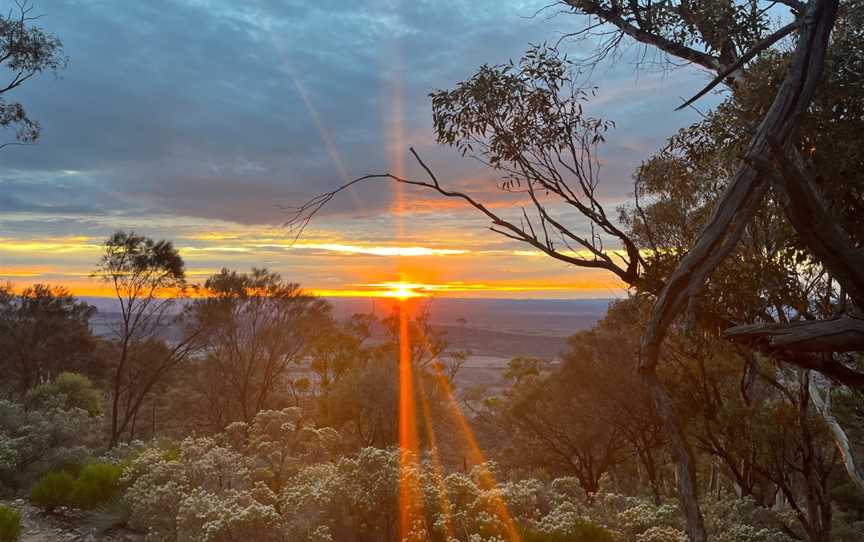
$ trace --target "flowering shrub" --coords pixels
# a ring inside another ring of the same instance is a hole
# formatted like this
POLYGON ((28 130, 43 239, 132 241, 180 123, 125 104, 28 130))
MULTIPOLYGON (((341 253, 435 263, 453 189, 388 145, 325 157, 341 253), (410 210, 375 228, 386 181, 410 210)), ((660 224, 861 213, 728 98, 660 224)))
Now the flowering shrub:
POLYGON ((227 542, 239 540, 251 540, 263 542, 278 542, 285 539, 281 530, 281 518, 273 506, 257 502, 250 493, 232 489, 219 494, 212 493, 202 488, 195 488, 182 502, 179 508, 177 518, 177 540, 199 540, 203 542, 227 542))
MULTIPOLYGON (((445 542, 502 542, 510 539, 501 503, 526 542, 681 542, 686 539, 676 506, 601 491, 591 503, 586 502, 577 481, 567 477, 547 482, 530 478, 493 484, 494 464, 479 465, 466 472, 444 473, 429 459, 403 458, 398 449, 365 448, 353 455, 331 459, 340 439, 335 431, 306 424, 300 409, 261 412, 251 424, 232 424, 223 434, 205 438, 187 438, 175 449, 152 447, 133 455, 122 477, 130 510, 130 525, 146 532, 150 540, 209 542, 240 540, 319 542, 398 539, 400 482, 403 477, 414 483, 413 493, 421 504, 406 540, 445 542)), ((716 503, 706 506, 708 520, 721 542, 789 542, 761 522, 760 512, 747 506, 716 503)))
MULTIPOLYGON (((278 512, 283 506, 278 493, 288 479, 314 458, 326 459, 328 452, 338 442, 338 434, 331 429, 313 427, 304 421, 300 410, 292 408, 279 411, 263 411, 248 425, 241 423, 232 424, 224 433, 213 437, 187 438, 180 443, 178 451, 153 446, 134 455, 120 480, 127 488, 125 495, 130 511, 129 526, 145 532, 150 540, 205 541, 238 540, 282 540, 289 525, 278 512)), ((326 540, 324 531, 316 524, 307 534, 326 540)), ((285 503, 302 507, 302 501, 288 498, 285 503)))
POLYGON ((769 509, 757 506, 751 498, 726 495, 722 498, 715 500, 707 500, 703 507, 707 527, 714 534, 717 542, 792 542, 792 538, 781 531, 780 525, 795 525, 795 520, 790 510, 778 509, 769 509))
POLYGON ((730 526, 728 529, 720 533, 715 539, 719 542, 793 542, 794 539, 783 533, 774 529, 753 527, 752 525, 740 524, 730 526))
MULTIPOLYGON (((632 536, 642 535, 649 529, 670 528, 657 530, 657 533, 674 531, 673 525, 675 518, 673 507, 665 506, 657 506, 643 502, 618 513, 616 519, 616 527, 632 536)), ((660 542, 667 539, 657 538, 658 535, 649 535, 656 538, 646 538, 645 542, 660 542)), ((668 538, 669 542, 673 542, 673 538, 668 538)), ((637 536, 639 542, 643 541, 637 536)))
POLYGON ((90 453, 89 449, 99 442, 102 418, 90 415, 86 410, 76 407, 65 409, 50 404, 46 409, 25 409, 24 405, 0 399, 0 482, 13 486, 25 485, 45 471, 84 462, 90 453))
POLYGON ((149 540, 177 540, 177 518, 184 500, 198 487, 209 491, 226 490, 242 486, 244 481, 244 459, 231 450, 217 446, 213 439, 199 439, 187 438, 181 444, 179 457, 160 448, 146 449, 131 462, 121 477, 121 483, 128 485, 125 497, 129 505, 130 514, 129 525, 147 533, 149 540))

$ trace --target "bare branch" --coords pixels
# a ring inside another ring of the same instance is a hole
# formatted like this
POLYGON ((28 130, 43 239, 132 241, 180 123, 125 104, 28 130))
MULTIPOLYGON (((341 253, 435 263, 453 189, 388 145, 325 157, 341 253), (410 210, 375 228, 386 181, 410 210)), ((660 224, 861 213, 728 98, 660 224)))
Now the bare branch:
POLYGON ((747 342, 763 350, 773 352, 781 351, 794 352, 845 352, 864 351, 864 319, 853 316, 844 317, 827 320, 811 320, 782 323, 748 324, 734 327, 723 331, 722 336, 740 342, 747 342))

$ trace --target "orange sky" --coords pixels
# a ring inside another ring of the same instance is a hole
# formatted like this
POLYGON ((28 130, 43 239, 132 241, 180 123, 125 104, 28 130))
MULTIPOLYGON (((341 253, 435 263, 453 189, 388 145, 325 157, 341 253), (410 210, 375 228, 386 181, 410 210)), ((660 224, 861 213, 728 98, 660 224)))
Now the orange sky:
MULTIPOLYGON (((199 283, 223 267, 240 270, 262 265, 279 272, 287 279, 299 282, 306 288, 326 296, 394 296, 399 289, 403 295, 429 295, 453 297, 556 298, 614 297, 623 295, 622 285, 610 273, 577 269, 557 262, 537 252, 506 246, 493 233, 485 232, 486 243, 468 236, 462 241, 442 237, 442 241, 422 243, 411 236, 404 242, 372 243, 334 237, 317 237, 313 231, 294 243, 281 228, 258 228, 248 227, 197 232, 179 236, 173 239, 186 263, 188 280, 199 283)), ((89 276, 98 261, 102 238, 85 236, 23 237, 0 237, 0 281, 10 282, 19 287, 38 282, 67 286, 77 295, 108 295, 104 286, 89 276)))

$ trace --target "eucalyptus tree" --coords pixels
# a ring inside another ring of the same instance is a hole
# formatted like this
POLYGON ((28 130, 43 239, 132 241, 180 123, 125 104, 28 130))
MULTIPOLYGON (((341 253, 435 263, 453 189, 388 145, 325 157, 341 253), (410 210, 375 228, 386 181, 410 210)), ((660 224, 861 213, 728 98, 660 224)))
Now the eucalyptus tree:
POLYGON ((188 360, 201 346, 201 333, 190 320, 182 318, 182 307, 179 302, 186 292, 185 265, 178 251, 171 242, 163 240, 158 241, 130 232, 119 231, 108 237, 103 246, 104 253, 93 275, 107 284, 113 294, 120 317, 112 330, 110 354, 113 358, 109 385, 110 401, 110 445, 114 446, 127 434, 135 423, 145 399, 170 371, 188 360))
POLYGON ((329 326, 329 305, 323 300, 304 291, 296 284, 283 280, 279 274, 263 269, 254 269, 248 274, 224 269, 205 281, 200 297, 190 305, 188 315, 200 331, 206 354, 202 367, 206 382, 207 404, 222 415, 211 418, 224 426, 212 428, 218 431, 233 421, 251 422, 260 411, 287 406, 276 403, 284 398, 291 369, 299 367, 315 337, 329 326))
POLYGON ((25 145, 34 143, 41 135, 41 128, 38 122, 30 117, 26 109, 20 102, 7 100, 7 94, 13 92, 30 79, 44 72, 56 73, 66 67, 68 60, 63 51, 62 41, 56 36, 46 31, 34 23, 41 17, 34 12, 34 7, 28 0, 14 0, 15 8, 0 16, 0 63, 10 74, 0 86, 0 128, 15 130, 15 141, 0 144, 0 148, 10 145, 25 145))

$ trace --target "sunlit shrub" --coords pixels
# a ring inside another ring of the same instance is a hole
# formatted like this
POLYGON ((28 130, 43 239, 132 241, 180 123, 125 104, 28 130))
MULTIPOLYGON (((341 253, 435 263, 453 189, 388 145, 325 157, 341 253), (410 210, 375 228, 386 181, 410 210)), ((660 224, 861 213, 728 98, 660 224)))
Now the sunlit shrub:
POLYGON ((165 457, 164 451, 158 448, 151 448, 145 450, 134 459, 121 475, 121 483, 128 486, 125 497, 130 509, 129 525, 148 534, 148 538, 155 540, 176 540, 176 517, 182 501, 190 486, 186 469, 180 461, 165 457))
POLYGON ((120 487, 119 482, 123 469, 122 465, 106 463, 89 463, 81 470, 74 484, 71 500, 74 506, 84 509, 92 509, 110 501, 118 495, 120 487))
POLYGON ((200 488, 195 488, 181 503, 177 517, 177 541, 228 542, 240 540, 253 540, 257 542, 277 542, 285 539, 282 531, 281 518, 273 507, 256 502, 248 492, 229 490, 218 496, 200 488))
POLYGON ((50 471, 42 476, 38 483, 32 488, 30 498, 31 502, 47 511, 52 511, 57 508, 63 506, 69 506, 72 502, 72 497, 75 487, 75 479, 70 473, 63 471, 50 471))
POLYGON ((21 519, 18 511, 0 504, 0 542, 15 542, 19 539, 21 531, 21 519))
POLYGON ((580 509, 573 503, 565 501, 560 503, 553 509, 542 515, 537 522, 532 522, 531 528, 526 532, 525 541, 535 540, 537 541, 570 540, 574 542, 613 542, 613 533, 583 515, 580 509))
MULTIPOLYGON (((329 458, 329 448, 338 441, 338 434, 331 429, 314 427, 305 422, 301 411, 292 408, 279 411, 264 411, 258 414, 251 424, 234 423, 222 434, 204 438, 186 438, 176 447, 153 447, 133 454, 120 482, 128 487, 125 497, 130 509, 129 526, 145 531, 152 540, 230 540, 242 539, 269 540, 268 536, 284 539, 283 533, 289 531, 303 535, 292 536, 291 540, 326 540, 324 520, 294 524, 279 515, 280 508, 297 507, 314 516, 316 505, 311 506, 304 501, 310 496, 301 489, 295 494, 280 495, 279 490, 308 463, 329 458)), ((330 517, 331 510, 325 506, 321 515, 330 517)))

